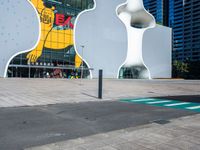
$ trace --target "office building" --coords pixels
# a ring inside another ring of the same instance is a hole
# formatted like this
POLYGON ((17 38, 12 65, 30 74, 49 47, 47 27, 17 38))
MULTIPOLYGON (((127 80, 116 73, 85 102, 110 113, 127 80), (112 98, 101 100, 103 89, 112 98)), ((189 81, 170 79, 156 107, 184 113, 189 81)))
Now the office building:
POLYGON ((163 24, 163 25, 171 27, 173 30, 173 51, 172 56, 173 54, 173 60, 186 61, 200 61, 200 1, 198 0, 144 0, 144 4, 147 10, 154 15, 156 20, 158 24, 163 24))

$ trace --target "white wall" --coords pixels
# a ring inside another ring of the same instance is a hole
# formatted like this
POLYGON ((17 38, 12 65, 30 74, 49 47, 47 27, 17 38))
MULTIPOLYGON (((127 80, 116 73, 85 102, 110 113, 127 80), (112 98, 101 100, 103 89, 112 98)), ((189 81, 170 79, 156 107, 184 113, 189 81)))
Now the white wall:
POLYGON ((15 56, 21 53, 26 52, 33 49, 36 46, 39 39, 40 29, 39 16, 38 18, 37 12, 34 7, 29 1, 30 0, 6 0, 2 2, 0 2, 0 77, 6 77, 7 69, 10 62, 15 56))
POLYGON ((98 69, 104 69, 104 78, 117 78, 120 66, 122 65, 126 58, 127 50, 127 35, 125 26, 122 22, 118 17, 117 12, 117 7, 127 0, 96 0, 96 5, 94 9, 82 12, 77 18, 76 20, 74 32, 75 38, 75 48, 77 52, 84 60, 87 64, 89 68, 94 68, 91 74, 94 78, 98 77, 98 69), (82 50, 81 45, 85 46, 83 53, 82 50))
MULTIPOLYGON (((75 38, 75 48, 77 52, 83 59, 89 67, 95 69, 90 73, 94 78, 98 77, 98 69, 104 69, 104 78, 117 78, 119 74, 119 70, 122 66, 129 67, 136 67, 147 68, 141 71, 139 78, 171 78, 171 29, 169 28, 158 25, 153 26, 155 24, 149 13, 144 10, 142 15, 146 15, 145 19, 149 18, 150 23, 150 27, 145 29, 141 36, 134 33, 136 32, 131 32, 132 36, 128 36, 130 31, 126 26, 130 26, 131 22, 127 24, 123 22, 123 18, 119 18, 117 12, 119 10, 123 11, 124 5, 126 1, 124 0, 96 0, 96 5, 92 10, 88 10, 83 12, 78 16, 76 20, 74 32, 75 38), (85 46, 84 50, 82 51, 81 45, 85 46), (140 61, 135 60, 138 57, 140 61), (127 53, 131 51, 135 53, 127 53), (141 45, 138 48, 137 45, 141 45), (132 51, 132 47, 134 48, 132 51)), ((136 29, 137 31, 142 30, 140 29, 136 29)), ((125 21, 129 21, 127 18, 125 21)))
POLYGON ((149 30, 145 31, 143 39, 143 58, 144 62, 148 69, 149 69, 151 78, 171 78, 172 74, 171 75, 172 65, 172 29, 170 28, 159 25, 158 24, 155 28, 147 29, 149 30))

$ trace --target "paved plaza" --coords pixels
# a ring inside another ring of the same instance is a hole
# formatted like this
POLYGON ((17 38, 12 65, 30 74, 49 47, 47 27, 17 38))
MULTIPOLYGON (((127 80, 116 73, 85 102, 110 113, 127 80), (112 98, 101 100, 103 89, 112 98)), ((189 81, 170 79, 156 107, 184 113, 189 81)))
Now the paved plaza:
POLYGON ((112 80, 106 79, 103 83, 103 99, 97 99, 97 87, 98 80, 75 80, 53 79, 0 79, 0 150, 200 150, 200 115, 198 110, 200 105, 200 81, 178 80, 112 80))
MULTIPOLYGON (((42 105, 64 103, 71 103, 91 101, 98 101, 97 97, 98 85, 98 80, 76 80, 44 79, 0 79, 0 107, 6 107, 29 106, 42 105)), ((171 96, 194 95, 200 95, 200 81, 171 80, 104 80, 103 87, 103 101, 117 100, 123 98, 155 97, 171 96)), ((188 97, 187 100, 191 100, 188 97)))
POLYGON ((42 146, 25 149, 28 150, 200 150, 200 126, 199 128, 200 121, 200 115, 194 115, 196 116, 183 117, 179 119, 171 120, 171 122, 167 124, 162 125, 154 123, 137 127, 128 128, 114 131, 106 133, 102 133, 94 135, 76 139, 49 144, 42 146))

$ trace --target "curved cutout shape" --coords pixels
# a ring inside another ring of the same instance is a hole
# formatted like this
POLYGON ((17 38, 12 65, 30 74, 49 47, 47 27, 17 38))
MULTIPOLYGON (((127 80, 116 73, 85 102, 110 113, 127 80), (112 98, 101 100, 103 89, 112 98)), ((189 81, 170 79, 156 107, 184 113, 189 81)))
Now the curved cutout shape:
POLYGON ((0 28, 0 43, 1 48, 0 53, 0 77, 6 77, 7 73, 8 66, 11 60, 16 56, 22 53, 24 53, 30 51, 36 47, 39 41, 40 33, 40 28, 39 17, 35 8, 29 0, 14 0, 12 1, 4 1, 0 2, 0 23, 1 21, 0 28))
POLYGON ((143 60, 143 52, 142 48, 143 44, 143 36, 145 31, 156 26, 155 20, 153 16, 148 12, 145 9, 143 5, 143 1, 141 0, 127 0, 127 3, 118 9, 118 13, 119 17, 125 25, 127 30, 128 38, 128 48, 127 57, 124 63, 123 67, 132 68, 133 72, 137 72, 138 76, 138 78, 147 78, 151 79, 150 71, 148 69, 143 60))
POLYGON ((104 78, 118 78, 119 74, 119 68, 123 63, 126 58, 127 42, 127 36, 126 29, 124 25, 119 18, 117 12, 118 8, 125 4, 125 0, 94 0, 95 5, 92 9, 81 12, 77 17, 75 23, 74 34, 75 50, 77 53, 88 66, 90 68, 95 69, 89 72, 92 79, 98 77, 98 69, 104 69, 104 78), (81 45, 84 46, 84 50, 82 51, 81 45))

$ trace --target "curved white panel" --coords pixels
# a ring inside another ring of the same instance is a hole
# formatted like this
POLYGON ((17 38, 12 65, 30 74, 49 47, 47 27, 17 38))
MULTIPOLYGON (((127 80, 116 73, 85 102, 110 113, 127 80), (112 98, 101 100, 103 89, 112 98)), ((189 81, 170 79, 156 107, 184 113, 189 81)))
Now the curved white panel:
POLYGON ((93 9, 84 11, 85 12, 80 13, 76 19, 74 32, 75 50, 86 63, 89 68, 95 68, 91 72, 91 76, 95 78, 98 76, 98 69, 104 69, 104 78, 117 78, 119 73, 119 67, 122 65, 126 58, 127 52, 127 34, 126 29, 124 25, 118 17, 117 12, 118 7, 124 4, 125 0, 95 0, 95 6, 93 9), (84 50, 82 51, 81 45, 84 45, 84 50))
POLYGON ((159 25, 156 26, 156 27, 145 31, 144 33, 143 40, 143 59, 151 74, 151 77, 154 78, 171 78, 172 62, 172 37, 172 29, 170 28, 159 25))
POLYGON ((156 25, 154 17, 145 10, 142 0, 128 0, 122 4, 123 0, 96 0, 94 9, 83 11, 76 19, 74 34, 75 49, 80 56, 87 64, 91 68, 95 70, 90 72, 93 77, 98 77, 98 69, 104 69, 104 78, 116 78, 119 74, 119 70, 122 66, 126 68, 130 68, 136 78, 149 78, 147 79, 156 78, 171 77, 171 31, 169 28, 156 25), (82 50, 81 45, 85 47, 83 51, 82 50), (158 43, 155 41, 161 41, 158 43), (167 43, 163 43, 164 40, 167 43))
POLYGON ((35 48, 37 44, 39 41, 40 32, 40 28, 39 17, 36 10, 29 0, 5 0, 0 2, 0 77, 6 77, 7 69, 10 62, 15 56, 21 53, 27 52, 35 48))
POLYGON ((144 32, 150 28, 154 28, 156 24, 155 21, 154 17, 146 11, 143 5, 143 1, 141 0, 127 0, 127 3, 119 8, 118 11, 119 16, 121 20, 122 20, 126 27, 128 36, 128 48, 127 57, 124 63, 124 67, 131 67, 138 70, 139 74, 139 78, 151 78, 150 73, 143 60, 143 40, 144 32))

